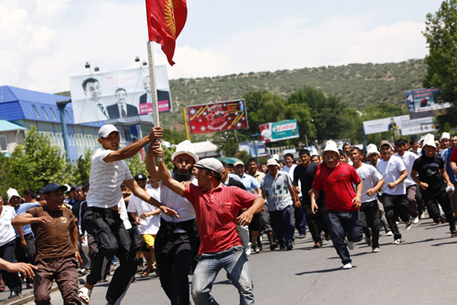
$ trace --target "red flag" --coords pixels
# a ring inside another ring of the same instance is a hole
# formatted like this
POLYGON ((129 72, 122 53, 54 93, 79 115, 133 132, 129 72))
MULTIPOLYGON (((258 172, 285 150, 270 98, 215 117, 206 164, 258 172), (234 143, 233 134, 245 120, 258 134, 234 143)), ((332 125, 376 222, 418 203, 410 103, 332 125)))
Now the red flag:
POLYGON ((187 16, 187 7, 186 0, 146 0, 147 16, 148 24, 149 40, 158 43, 162 45, 162 49, 166 56, 170 65, 175 65, 172 60, 174 53, 176 40, 183 28, 185 24, 187 16))

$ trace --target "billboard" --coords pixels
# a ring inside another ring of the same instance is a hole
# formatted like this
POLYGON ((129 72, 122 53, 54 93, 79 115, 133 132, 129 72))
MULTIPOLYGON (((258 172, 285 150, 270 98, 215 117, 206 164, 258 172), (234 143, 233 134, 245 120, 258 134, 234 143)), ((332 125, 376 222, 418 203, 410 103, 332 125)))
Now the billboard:
MULTIPOLYGON (((452 107, 452 104, 447 102, 443 101, 439 95, 440 90, 431 88, 432 89, 423 89, 409 90, 405 92, 407 101, 408 109, 410 113, 427 112, 448 108, 452 107)), ((433 117, 433 114, 429 115, 433 117)))
POLYGON ((296 119, 291 120, 287 120, 278 122, 271 123, 267 123, 259 126, 260 129, 261 139, 267 143, 272 142, 295 138, 299 137, 298 127, 296 119))
MULTIPOLYGON (((115 120, 121 120, 128 117, 135 117, 152 113, 152 101, 148 66, 139 68, 88 75, 75 76, 70 78, 70 85, 75 123, 84 123, 96 121, 115 120)), ((166 65, 155 66, 159 113, 172 111, 172 107, 166 65)))
POLYGON ((221 131, 226 130, 232 130, 246 128, 248 127, 248 122, 245 104, 245 100, 236 100, 232 101, 229 101, 203 105, 186 106, 186 110, 188 119, 190 134, 197 134, 221 131))
POLYGON ((433 132, 436 130, 435 125, 433 121, 433 117, 428 117, 416 119, 412 119, 407 115, 403 116, 400 116, 376 120, 368 121, 363 122, 364 130, 365 134, 370 134, 391 131, 395 131, 399 136, 399 131, 401 130, 402 135, 407 135, 424 133, 433 132))
POLYGON ((368 121, 364 121, 363 124, 365 134, 371 134, 390 131, 397 131, 401 129, 402 127, 402 118, 406 118, 409 119, 408 115, 404 116, 400 116, 381 119, 368 121))
POLYGON ((265 143, 262 141, 255 141, 255 146, 253 141, 249 141, 251 142, 245 142, 239 143, 239 150, 242 151, 246 151, 249 155, 254 156, 260 157, 264 157, 268 156, 268 151, 265 146, 265 143))

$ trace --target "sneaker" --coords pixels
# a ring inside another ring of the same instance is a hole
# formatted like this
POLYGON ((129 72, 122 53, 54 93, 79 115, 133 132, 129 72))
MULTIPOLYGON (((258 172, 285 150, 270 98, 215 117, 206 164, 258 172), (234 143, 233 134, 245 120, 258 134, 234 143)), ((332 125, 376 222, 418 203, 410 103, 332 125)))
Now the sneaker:
POLYGON ((270 249, 271 251, 275 250, 278 246, 278 244, 277 243, 274 243, 270 244, 270 249))
POLYGON ((356 242, 347 241, 347 247, 351 250, 353 250, 355 247, 356 242))
POLYGON ((306 235, 304 234, 299 234, 298 239, 302 239, 306 237, 306 235))
POLYGON ((350 263, 345 264, 343 265, 343 269, 351 269, 352 268, 352 264, 350 263))
POLYGON ((447 222, 446 219, 446 217, 442 216, 440 218, 441 223, 443 223, 443 224, 447 222))
POLYGON ((291 244, 293 243, 289 244, 286 246, 286 250, 292 250, 293 248, 293 244, 291 244))
POLYGON ((409 221, 405 223, 406 225, 405 230, 410 230, 413 224, 413 220, 411 217, 409 221))
POLYGON ((10 297, 9 295, 8 299, 17 298, 15 297, 20 297, 21 295, 21 293, 20 292, 12 291, 10 293, 10 297))
POLYGON ((415 224, 419 223, 420 220, 418 216, 416 216, 413 221, 414 225, 415 224))
POLYGON ((369 246, 371 246, 372 245, 371 238, 369 237, 365 237, 366 244, 369 246))
POLYGON ((258 245, 256 244, 252 246, 250 247, 252 247, 252 251, 255 253, 259 253, 260 251, 260 249, 258 245))
POLYGON ((249 246, 245 248, 245 252, 248 257, 251 253, 251 246, 249 246))
POLYGON ((284 245, 280 245, 280 250, 286 250, 286 246, 284 245))
POLYGON ((380 250, 380 248, 378 247, 374 247, 376 248, 372 248, 372 252, 375 253, 379 252, 380 250))
POLYGON ((452 232, 450 237, 452 238, 457 236, 457 232, 452 232))
POLYGON ((395 244, 399 244, 405 242, 401 239, 397 239, 392 243, 395 244))
POLYGON ((392 231, 388 231, 386 234, 386 236, 393 236, 393 235, 392 231))

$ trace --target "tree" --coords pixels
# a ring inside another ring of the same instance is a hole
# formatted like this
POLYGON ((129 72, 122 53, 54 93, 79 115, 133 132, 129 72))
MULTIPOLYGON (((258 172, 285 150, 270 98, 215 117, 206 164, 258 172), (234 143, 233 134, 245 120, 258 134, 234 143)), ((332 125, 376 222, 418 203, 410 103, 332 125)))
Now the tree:
POLYGON ((90 175, 91 163, 92 152, 90 149, 86 149, 83 156, 80 156, 76 162, 76 167, 74 171, 75 176, 77 185, 78 184, 83 185, 89 182, 90 175))
POLYGON ((441 89, 440 96, 444 101, 455 103, 453 107, 447 111, 447 115, 437 116, 437 124, 442 132, 447 124, 453 127, 456 126, 457 114, 457 0, 447 0, 442 2, 440 9, 434 14, 429 13, 426 18, 426 29, 423 33, 426 39, 429 48, 429 52, 424 61, 427 65, 427 70, 422 82, 424 87, 430 88, 432 87, 441 89))
POLYGON ((37 132, 36 127, 33 126, 27 133, 23 144, 18 144, 13 153, 10 160, 11 169, 8 181, 9 186, 21 190, 28 188, 36 190, 44 187, 51 182, 62 184, 73 184, 76 180, 73 174, 74 166, 72 163, 66 161, 66 158, 62 155, 59 147, 52 145, 50 138, 46 135, 41 134, 37 132))

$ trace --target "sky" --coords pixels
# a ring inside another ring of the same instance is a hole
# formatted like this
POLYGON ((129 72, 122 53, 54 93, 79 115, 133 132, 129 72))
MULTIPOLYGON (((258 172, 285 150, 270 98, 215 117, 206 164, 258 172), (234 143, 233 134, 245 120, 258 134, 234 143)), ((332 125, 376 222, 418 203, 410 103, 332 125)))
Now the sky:
MULTIPOLYGON (((207 77, 243 73, 312 67, 346 65, 352 63, 375 63, 400 62, 415 58, 424 58, 428 53, 424 36, 426 14, 437 12, 443 0, 386 0, 382 1, 342 0, 311 1, 307 0, 187 0, 188 16, 186 24, 178 39, 174 59, 175 65, 170 67, 158 44, 154 44, 155 64, 167 64, 169 79, 207 77)), ((90 73, 84 66, 86 62, 104 72, 138 67, 134 57, 147 61, 147 28, 145 0, 9 0, 0 2, 0 86, 6 85, 50 93, 70 90, 69 77, 90 73)))

